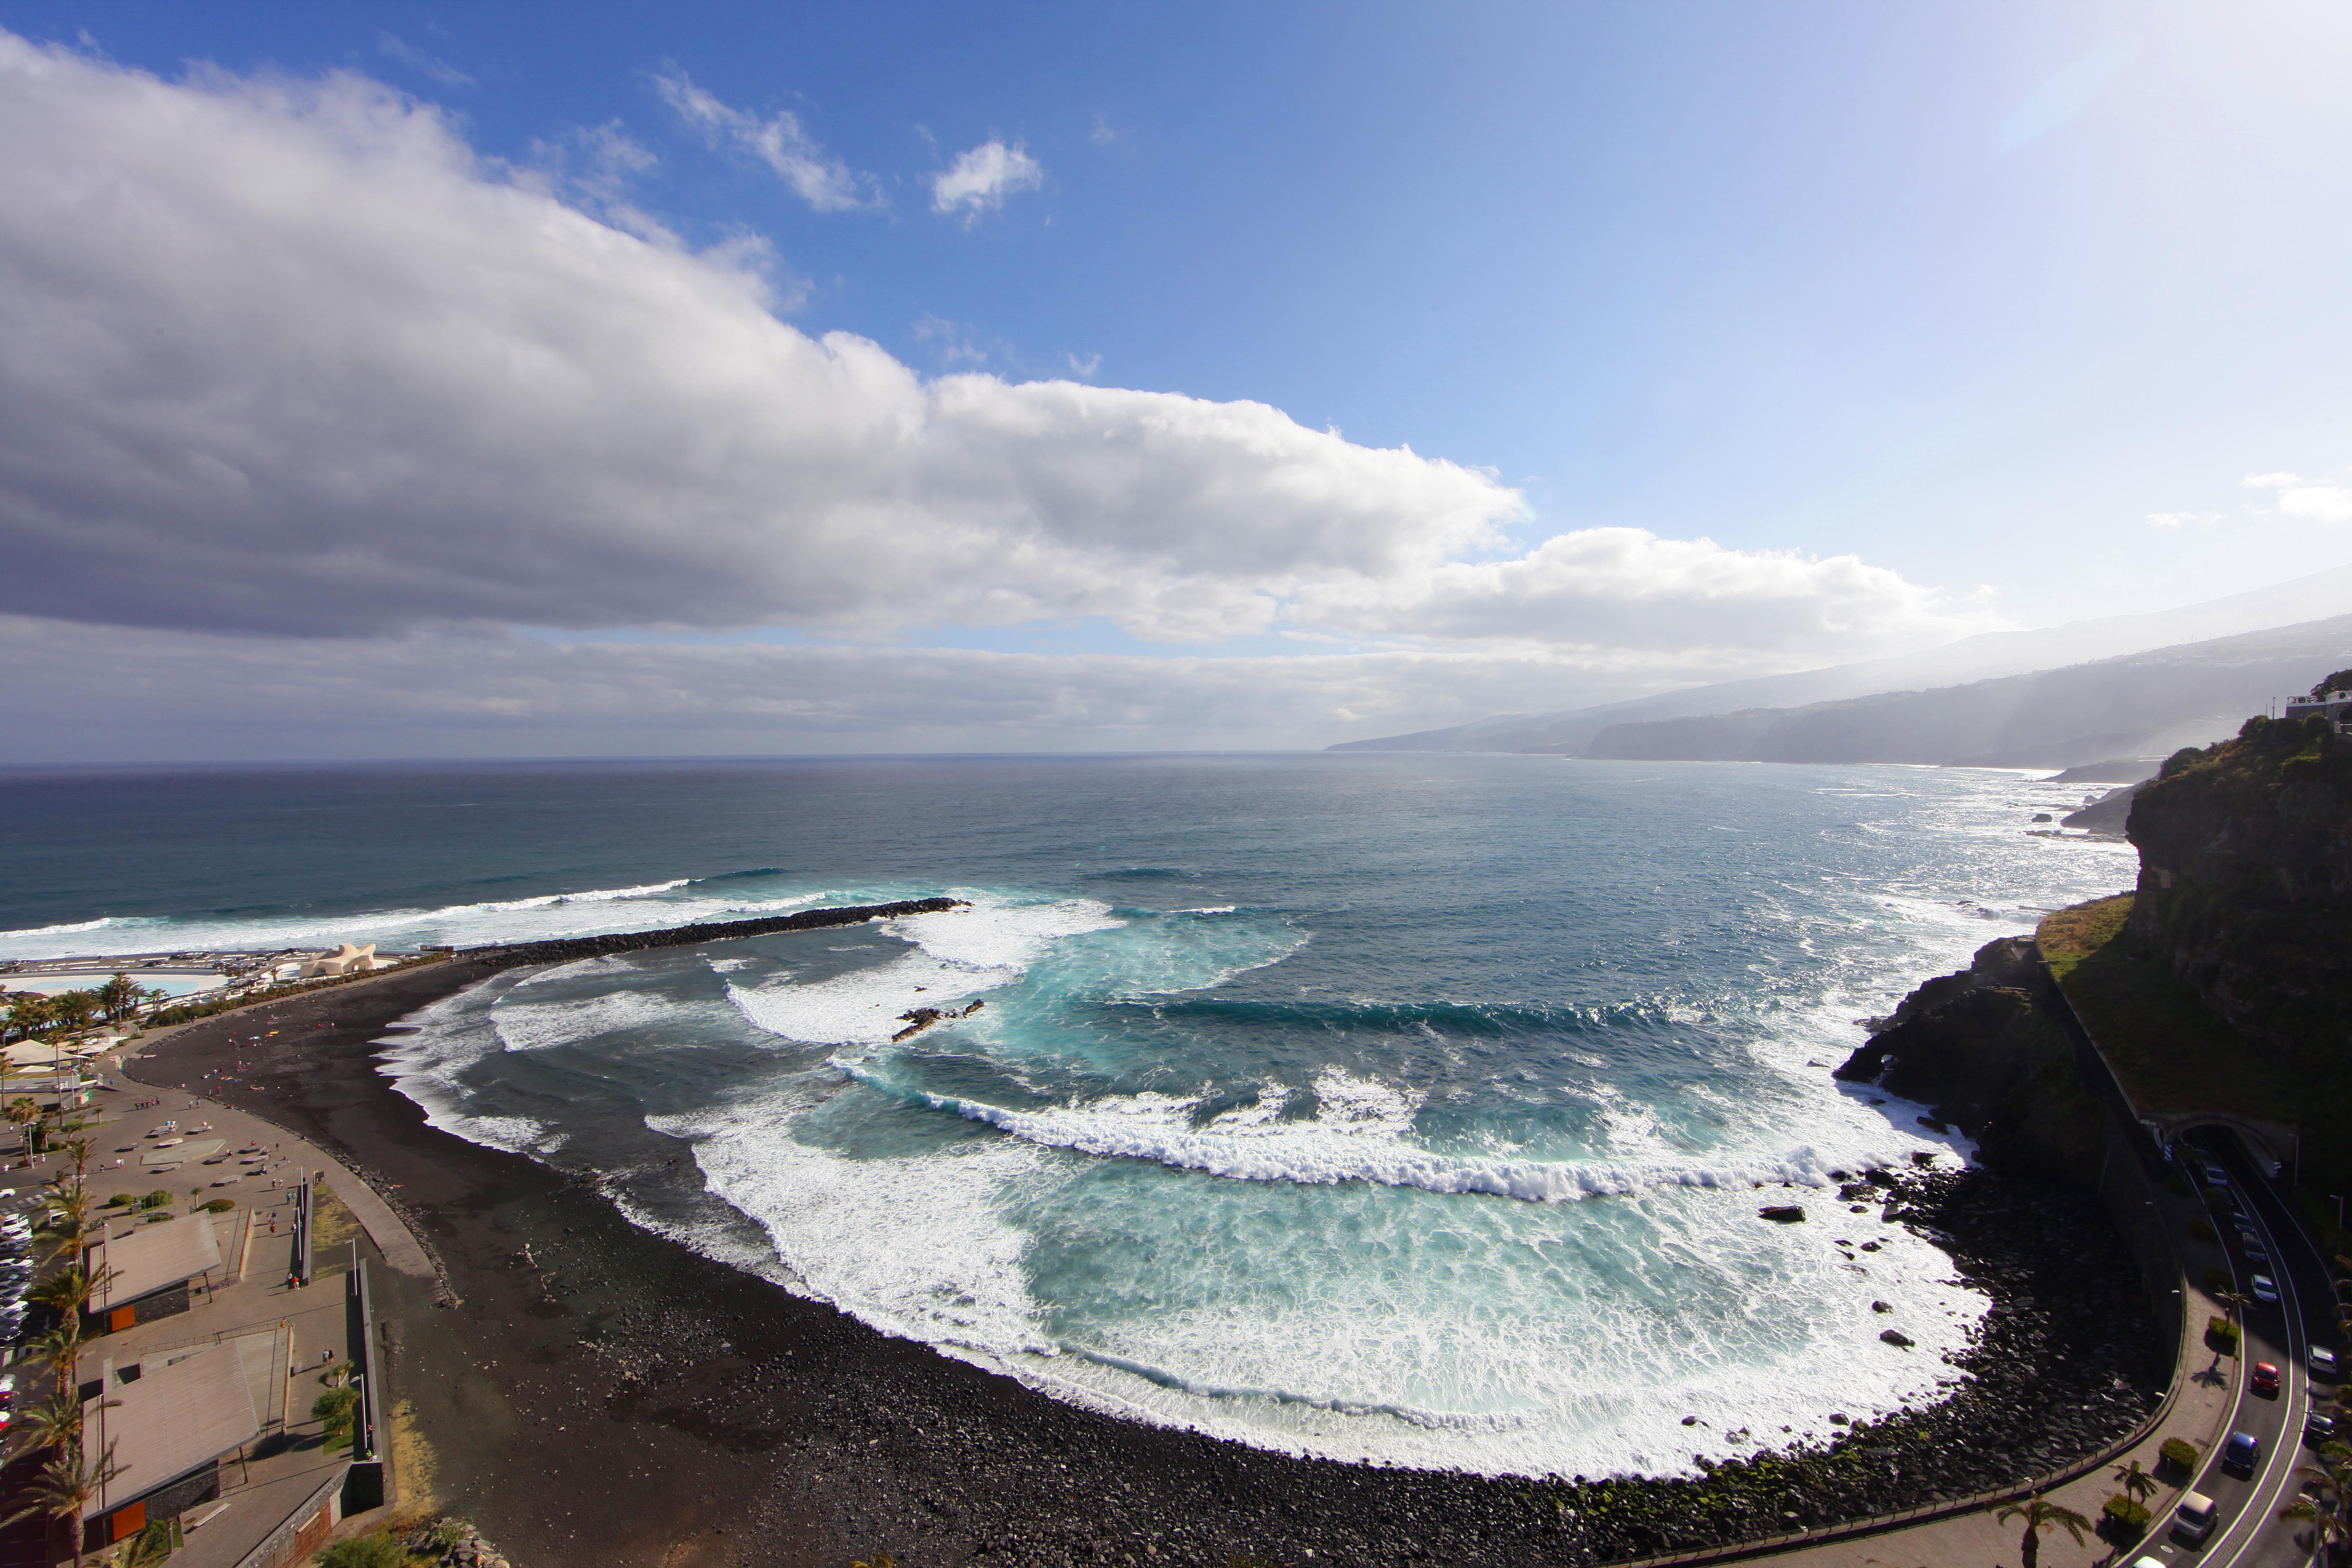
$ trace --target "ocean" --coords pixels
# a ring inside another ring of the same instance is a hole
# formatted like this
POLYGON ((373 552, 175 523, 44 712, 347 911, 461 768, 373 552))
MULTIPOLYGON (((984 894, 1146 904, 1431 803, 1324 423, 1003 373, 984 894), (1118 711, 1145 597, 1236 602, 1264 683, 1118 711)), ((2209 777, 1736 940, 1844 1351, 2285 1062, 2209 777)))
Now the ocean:
POLYGON ((1934 1394, 1984 1306, 1930 1242, 1836 1201, 1834 1173, 1969 1152, 1909 1106, 1829 1075, 1905 991, 2053 908, 2132 882, 2128 845, 2031 835, 2032 815, 2079 805, 2084 792, 2006 772, 1919 768, 1600 763, 1538 757, 1307 754, 400 765, 0 773, 0 958, 362 942, 468 944, 621 931, 949 893, 971 908, 880 923, 511 972, 416 1014, 386 1037, 386 1072, 446 1131, 600 1176, 632 1218, 867 1321, 1083 1405, 1293 1452, 1497 1474, 1674 1474, 1934 1394), (898 1040, 912 1008, 979 1009, 898 1040), (1760 1203, 1804 1203, 1807 1225, 1761 1222, 1760 1203), (1836 1239, 1880 1244, 1849 1263, 1836 1239))

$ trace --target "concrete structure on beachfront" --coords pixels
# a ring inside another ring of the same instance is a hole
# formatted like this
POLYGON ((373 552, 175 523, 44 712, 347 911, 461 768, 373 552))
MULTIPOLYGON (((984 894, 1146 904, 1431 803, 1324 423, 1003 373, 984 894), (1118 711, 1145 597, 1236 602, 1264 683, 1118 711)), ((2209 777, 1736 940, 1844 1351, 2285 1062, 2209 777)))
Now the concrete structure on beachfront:
POLYGON ((299 978, 329 977, 372 971, 379 966, 373 943, 358 946, 343 942, 332 951, 303 962, 299 971, 299 978))
POLYGON ((82 1387, 92 1447, 113 1458, 84 1514, 84 1552, 98 1552, 220 1496, 220 1461, 256 1439, 263 1429, 253 1386, 257 1377, 274 1375, 275 1337, 256 1336, 266 1360, 258 1367, 238 1341, 150 1356, 126 1366, 106 1361, 97 1379, 82 1387))
POLYGON ((223 1262, 212 1216, 200 1211, 179 1219, 142 1225, 122 1237, 112 1237, 86 1250, 86 1261, 92 1278, 100 1281, 86 1313, 87 1332, 114 1332, 138 1323, 191 1310, 191 1282, 209 1277, 223 1262))

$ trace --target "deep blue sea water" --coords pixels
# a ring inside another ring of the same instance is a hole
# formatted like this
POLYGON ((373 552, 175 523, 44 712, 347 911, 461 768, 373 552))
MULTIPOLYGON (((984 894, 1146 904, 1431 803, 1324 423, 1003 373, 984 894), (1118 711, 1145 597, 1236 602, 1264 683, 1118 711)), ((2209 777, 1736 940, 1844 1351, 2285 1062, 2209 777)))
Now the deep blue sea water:
POLYGON ((1981 1306, 1930 1244, 1835 1203, 1827 1173, 1955 1150, 1904 1105, 1830 1080, 1868 1015, 2045 910, 2131 882, 2129 847, 2028 836, 2031 814, 2080 804, 2079 791, 1978 770, 1586 763, 1547 757, 1321 755, 530 764, 0 774, 0 957, 376 941, 392 945, 580 934, 949 891, 973 908, 890 923, 512 973, 416 1016, 392 1055, 399 1086, 458 1134, 603 1173, 632 1215, 780 1283, 1079 1403, 1297 1451, 1516 1472, 1670 1472, 1930 1392, 1981 1306), (1794 1184, 1820 1223, 1784 1227, 1757 1220, 1758 1184, 1794 1184), (892 1044, 904 1011, 978 1000, 978 1014, 892 1044), (1920 1342, 1907 1353, 1876 1339, 1891 1321, 1920 1342), (1834 1239, 1884 1243, 1850 1264, 1834 1239))

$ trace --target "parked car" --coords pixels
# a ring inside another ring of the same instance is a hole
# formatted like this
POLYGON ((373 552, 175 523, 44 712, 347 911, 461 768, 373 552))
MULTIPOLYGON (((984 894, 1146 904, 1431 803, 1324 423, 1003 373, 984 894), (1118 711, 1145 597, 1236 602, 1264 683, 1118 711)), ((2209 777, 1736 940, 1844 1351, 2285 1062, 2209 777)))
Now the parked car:
POLYGON ((2306 1441, 2315 1446, 2332 1440, 2336 1434, 2336 1425, 2333 1417, 2322 1414, 2313 1413, 2307 1416, 2305 1430, 2306 1441))
POLYGON ((2258 1300, 2267 1303, 2276 1303, 2280 1299, 2276 1285, 2269 1277, 2262 1274, 2253 1274, 2250 1280, 2251 1292, 2258 1300))
POLYGON ((2249 1379, 2251 1390, 2257 1394, 2276 1396, 2280 1391, 2281 1376, 2277 1364, 2266 1362, 2257 1362, 2252 1367, 2249 1379))
POLYGON ((2242 1432, 2232 1432, 2225 1441, 2221 1463, 2223 1468, 2250 1473, 2259 1460, 2261 1452, 2260 1439, 2253 1435, 2242 1432))
POLYGON ((2218 1164, 2208 1163, 2202 1168, 2203 1176, 2207 1183, 2214 1187, 2226 1189, 2230 1185, 2227 1174, 2218 1164))
POLYGON ((2243 1239, 2243 1249, 2250 1260, 2264 1263, 2271 1262, 2271 1257, 2262 1241, 2258 1238, 2249 1236, 2243 1239))
POLYGON ((2308 1348, 2307 1362, 2311 1373, 2315 1376, 2331 1379, 2336 1376, 2336 1360, 2333 1352, 2326 1348, 2315 1345, 2308 1348))

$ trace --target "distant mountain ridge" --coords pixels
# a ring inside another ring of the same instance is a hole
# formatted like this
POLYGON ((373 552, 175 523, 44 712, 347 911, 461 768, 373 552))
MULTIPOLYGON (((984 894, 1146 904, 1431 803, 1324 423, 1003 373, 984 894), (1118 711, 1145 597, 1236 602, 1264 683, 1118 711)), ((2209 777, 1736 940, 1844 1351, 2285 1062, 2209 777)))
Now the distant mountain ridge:
POLYGON ((2064 767, 2101 758, 2159 756, 2227 737, 2274 699, 2300 691, 2352 656, 2352 614, 2301 625, 2181 645, 2052 669, 1921 691, 1885 692, 1844 700, 1610 725, 1579 750, 1592 758, 1829 763, 1933 763, 1960 765, 2064 767))
POLYGON ((2352 567, 2343 567, 2213 601, 2158 613, 2088 620, 2030 631, 1984 634, 1918 654, 1692 688, 1637 699, 1545 713, 1502 715, 1456 726, 1332 745, 1332 751, 1458 751, 1579 752, 1606 729, 1621 723, 1814 704, 1887 692, 1944 687, 2057 668, 2335 616, 2352 605, 2352 567))

